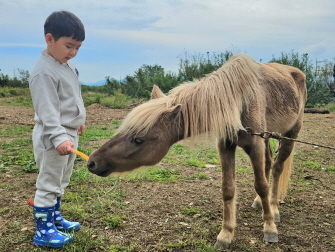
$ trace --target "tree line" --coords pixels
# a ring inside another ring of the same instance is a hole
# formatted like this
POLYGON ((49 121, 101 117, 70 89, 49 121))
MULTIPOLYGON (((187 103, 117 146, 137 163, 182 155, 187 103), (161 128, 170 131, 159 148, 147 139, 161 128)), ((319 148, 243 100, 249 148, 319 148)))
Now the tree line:
POLYGON ((20 69, 17 69, 18 73, 18 76, 15 76, 12 78, 9 76, 2 73, 0 73, 0 87, 5 87, 24 88, 28 88, 29 86, 29 75, 30 77, 29 71, 20 69))
MULTIPOLYGON (((82 85, 82 92, 94 92, 103 93, 112 96, 120 92, 132 98, 149 98, 153 84, 159 86, 163 92, 167 92, 181 83, 201 78, 221 67, 234 53, 228 50, 220 53, 204 54, 198 53, 190 54, 186 51, 180 59, 178 73, 165 71, 163 67, 159 65, 143 65, 131 75, 127 75, 123 80, 117 80, 109 76, 105 77, 105 84, 100 86, 94 86, 82 85)), ((312 107, 318 104, 328 104, 331 97, 335 97, 335 91, 333 62, 324 61, 320 65, 316 60, 316 66, 307 53, 303 54, 292 51, 288 53, 282 52, 279 57, 272 56, 271 62, 275 62, 296 67, 303 71, 306 75, 306 81, 308 93, 307 107, 312 107)), ((28 87, 29 73, 30 72, 18 69, 19 76, 11 78, 7 75, 0 73, 0 87, 28 87)))

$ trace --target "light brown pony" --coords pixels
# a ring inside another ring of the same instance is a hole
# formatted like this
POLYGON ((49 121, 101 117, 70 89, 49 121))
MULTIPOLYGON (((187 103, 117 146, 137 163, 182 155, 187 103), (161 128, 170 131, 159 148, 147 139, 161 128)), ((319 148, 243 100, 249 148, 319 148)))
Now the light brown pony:
POLYGON ((183 84, 171 90, 167 97, 154 85, 151 100, 133 109, 124 120, 115 136, 92 154, 88 162, 88 170, 100 176, 107 176, 112 173, 132 170, 141 166, 153 165, 159 162, 167 153, 170 147, 179 140, 209 131, 216 136, 222 171, 223 220, 222 229, 217 238, 215 248, 224 248, 232 242, 236 223, 235 210, 235 152, 238 145, 249 155, 253 167, 255 180, 254 184, 257 194, 252 207, 262 207, 264 223, 264 241, 269 242, 278 242, 278 235, 275 223, 280 221, 278 207, 279 198, 285 196, 289 178, 294 145, 293 141, 282 140, 276 159, 272 167, 272 155, 269 145, 269 140, 249 134, 245 130, 248 126, 254 132, 268 131, 281 133, 284 137, 297 138, 302 125, 306 96, 305 75, 297 68, 274 63, 258 63, 245 54, 239 54, 234 56, 216 71, 200 80, 183 84), (269 176, 271 166, 273 175, 272 190, 269 190, 269 176))

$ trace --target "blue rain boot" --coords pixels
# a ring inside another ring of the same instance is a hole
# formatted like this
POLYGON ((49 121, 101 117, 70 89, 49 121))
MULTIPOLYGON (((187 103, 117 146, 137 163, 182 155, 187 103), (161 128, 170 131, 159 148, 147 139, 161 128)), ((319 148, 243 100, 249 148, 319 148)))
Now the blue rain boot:
POLYGON ((80 229, 80 223, 78 222, 71 222, 64 219, 60 212, 61 198, 62 197, 57 197, 57 202, 55 206, 55 209, 54 222, 57 229, 63 232, 67 232, 76 231, 80 229))
POLYGON ((33 243, 36 245, 43 246, 53 247, 57 248, 62 247, 66 244, 71 243, 74 239, 74 235, 66 234, 59 232, 55 226, 54 222, 54 218, 55 206, 42 208, 37 207, 33 205, 34 217, 36 225, 36 230, 33 243))

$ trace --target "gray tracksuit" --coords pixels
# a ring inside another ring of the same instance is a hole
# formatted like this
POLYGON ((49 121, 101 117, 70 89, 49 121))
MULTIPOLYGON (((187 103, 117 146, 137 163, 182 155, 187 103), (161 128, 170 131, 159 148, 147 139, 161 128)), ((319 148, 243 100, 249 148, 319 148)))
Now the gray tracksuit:
POLYGON ((69 183, 75 158, 75 154, 71 154, 66 156, 60 156, 56 150, 57 146, 67 140, 74 142, 74 149, 78 147, 78 135, 77 130, 85 121, 86 113, 81 94, 80 84, 78 80, 77 72, 73 64, 70 62, 62 64, 46 53, 42 53, 30 76, 29 86, 35 111, 35 118, 36 124, 33 131, 33 142, 35 159, 39 169, 39 173, 36 184, 37 189, 34 201, 35 205, 39 207, 48 207, 56 204, 56 198, 64 193, 64 189, 69 183))

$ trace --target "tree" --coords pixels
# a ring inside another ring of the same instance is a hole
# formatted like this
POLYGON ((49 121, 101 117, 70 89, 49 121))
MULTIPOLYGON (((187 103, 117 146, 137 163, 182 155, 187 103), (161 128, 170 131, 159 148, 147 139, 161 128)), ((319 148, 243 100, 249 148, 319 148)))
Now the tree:
POLYGON ((333 71, 333 65, 335 64, 326 60, 322 62, 325 63, 316 69, 316 74, 317 82, 318 82, 328 90, 331 96, 335 96, 335 85, 333 77, 334 72, 333 71))
POLYGON ((30 75, 28 70, 17 69, 19 73, 19 75, 18 79, 19 79, 21 83, 21 87, 25 88, 29 87, 29 81, 30 75))
POLYGON ((3 87, 8 86, 9 78, 9 76, 7 75, 2 74, 4 73, 0 73, 0 87, 3 87))
POLYGON ((149 98, 150 96, 153 85, 157 85, 164 91, 162 92, 167 92, 174 87, 179 83, 176 76, 172 73, 165 73, 164 68, 156 64, 154 65, 149 65, 143 64, 132 76, 130 75, 126 76, 124 83, 121 87, 125 94, 129 95, 130 97, 137 98, 149 98))
POLYGON ((129 75, 128 74, 125 78, 124 83, 125 84, 121 86, 122 91, 129 96, 135 98, 133 97, 137 97, 138 92, 139 88, 138 80, 137 82, 135 78, 136 77, 129 75))
POLYGON ((219 54, 213 53, 210 59, 208 51, 207 53, 207 60, 204 54, 195 54, 191 55, 184 51, 184 58, 180 58, 179 69, 179 76, 180 80, 185 81, 191 81, 195 79, 199 79, 221 67, 233 54, 233 52, 227 50, 219 54))
POLYGON ((4 87, 5 86, 9 87, 28 88, 29 86, 29 78, 30 76, 29 71, 20 69, 17 69, 19 73, 19 77, 14 76, 16 77, 11 78, 7 75, 0 73, 0 87, 4 87))
POLYGON ((106 78, 105 76, 106 82, 104 86, 104 91, 109 95, 114 95, 116 91, 117 92, 120 89, 121 85, 121 83, 117 80, 113 78, 110 78, 110 76, 107 76, 106 78))

